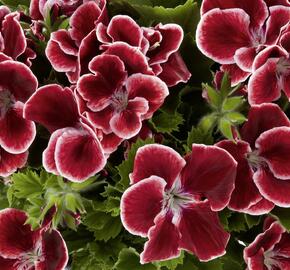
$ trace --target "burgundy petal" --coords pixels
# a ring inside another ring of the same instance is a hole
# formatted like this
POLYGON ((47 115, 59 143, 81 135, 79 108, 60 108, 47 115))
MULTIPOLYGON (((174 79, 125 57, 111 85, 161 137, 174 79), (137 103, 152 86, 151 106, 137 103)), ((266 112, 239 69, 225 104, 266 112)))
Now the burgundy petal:
POLYGON ((280 5, 289 6, 289 1, 287 0, 264 0, 269 8, 271 6, 280 5))
POLYGON ((101 14, 101 10, 97 3, 93 1, 88 1, 90 2, 87 2, 82 5, 75 11, 70 19, 70 25, 71 27, 70 32, 71 36, 77 43, 79 45, 84 37, 92 31, 95 27, 95 22, 97 22, 99 17, 101 14))
POLYGON ((243 71, 247 72, 251 72, 252 70, 253 63, 255 59, 257 53, 256 52, 256 48, 254 47, 244 47, 239 49, 238 49, 235 54, 234 57, 236 63, 243 71))
POLYGON ((221 66, 221 70, 225 72, 228 72, 229 75, 231 80, 231 85, 234 86, 238 85, 240 82, 244 82, 251 74, 251 73, 243 71, 242 68, 241 70, 237 64, 225 64, 221 66))
POLYGON ((264 1, 262 0, 246 0, 242 1, 228 0, 204 0, 202 3, 201 11, 202 15, 211 10, 215 8, 225 9, 236 8, 240 8, 244 10, 250 17, 251 21, 251 26, 254 28, 258 27, 263 25, 265 21, 268 16, 268 10, 266 5, 264 1))
POLYGON ((157 144, 153 144, 151 145, 146 145, 138 149, 134 162, 134 167, 133 171, 130 176, 131 183, 136 183, 140 181, 153 175, 158 176, 164 179, 167 183, 167 190, 171 187, 185 165, 185 160, 175 151, 169 147, 157 144))
POLYGON ((72 90, 68 88, 63 88, 56 84, 50 84, 52 85, 47 85, 40 88, 32 95, 25 105, 24 113, 24 117, 27 119, 32 120, 44 126, 52 132, 58 129, 66 127, 74 127, 79 121, 79 117, 77 105, 76 101, 73 94, 72 90))
POLYGON ((283 75, 281 79, 282 81, 282 87, 283 91, 290 101, 290 73, 289 75, 284 76, 283 75))
POLYGON ((107 31, 108 35, 112 38, 114 42, 119 41, 125 42, 132 46, 134 46, 138 47, 141 45, 142 37, 142 31, 138 24, 132 19, 128 16, 122 15, 117 15, 112 18, 108 26, 107 31))
POLYGON ((184 192, 195 195, 205 196, 209 201, 212 210, 217 211, 221 210, 227 206, 230 200, 230 197, 234 189, 234 184, 236 176, 237 163, 229 153, 223 149, 216 146, 209 146, 194 144, 192 146, 192 153, 185 157, 186 165, 182 171, 181 176, 181 185, 184 192))
POLYGON ((251 206, 261 200, 261 196, 258 190, 253 181, 253 171, 248 162, 246 158, 247 154, 251 152, 251 149, 248 143, 241 141, 236 142, 228 140, 224 140, 216 144, 217 146, 222 148, 229 152, 234 158, 238 162, 236 179, 235 180, 235 188, 232 194, 228 207, 233 210, 243 212, 247 210, 251 206))
POLYGON ((19 22, 19 13, 14 12, 9 14, 5 16, 4 20, 2 23, 2 34, 4 38, 4 44, 5 46, 4 53, 10 56, 14 59, 15 59, 24 52, 27 45, 26 43, 26 39, 23 31, 19 22))
POLYGON ((167 95, 169 95, 169 91, 166 85, 163 81, 158 78, 154 76, 141 74, 135 74, 130 76, 126 82, 126 86, 128 93, 130 99, 137 97, 141 97, 146 99, 149 103, 149 109, 142 119, 147 119, 152 117, 153 113, 162 105, 167 95))
POLYGON ((270 45, 278 43, 277 42, 277 40, 280 34, 281 28, 286 25, 289 21, 290 15, 290 6, 288 3, 288 6, 274 6, 270 7, 270 15, 266 25, 266 44, 270 45))
POLYGON ((275 127, 284 126, 289 126, 290 124, 288 118, 279 106, 275 104, 269 103, 264 103, 264 104, 252 106, 248 114, 248 120, 243 126, 241 131, 241 135, 244 140, 250 143, 251 147, 254 148, 256 139, 260 136, 260 134, 266 131, 275 127))
POLYGON ((112 42, 112 38, 108 35, 107 30, 109 28, 102 23, 98 23, 96 27, 96 35, 98 40, 102 43, 103 43, 107 44, 112 42))
POLYGON ((156 176, 152 176, 143 180, 133 185, 125 191, 122 197, 121 202, 121 217, 123 225, 131 234, 138 235, 146 237, 150 228, 154 225, 154 220, 157 215, 161 212, 162 208, 162 203, 164 195, 164 189, 167 183, 161 178, 156 176))
POLYGON ((92 123, 94 127, 101 129, 102 129, 103 132, 107 134, 112 132, 111 126, 110 125, 110 121, 113 116, 114 112, 114 109, 111 107, 113 106, 109 106, 104 109, 98 112, 87 112, 87 116, 88 120, 92 123))
POLYGON ((29 68, 25 65, 19 62, 13 61, 4 61, 0 63, 0 84, 2 89, 6 89, 10 91, 16 100, 17 101, 26 102, 29 97, 34 93, 36 89, 38 84, 37 79, 29 68))
POLYGON ((251 46, 251 39, 249 31, 250 18, 242 9, 231 9, 227 10, 213 9, 202 16, 197 28, 196 40, 198 48, 202 51, 202 53, 219 63, 224 64, 230 64, 234 63, 234 56, 237 49, 251 46))
POLYGON ((290 127, 277 127, 270 130, 266 131, 260 135, 256 142, 256 147, 258 150, 258 155, 266 162, 274 176, 280 179, 284 179, 286 180, 290 179, 290 127))
POLYGON ((32 231, 30 225, 24 225, 27 218, 26 213, 20 210, 9 208, 0 211, 0 232, 1 230, 0 239, 0 256, 11 259, 15 259, 22 254, 33 250, 34 246, 36 242, 39 238, 39 233, 36 231, 32 231))
POLYGON ((277 100, 281 95, 278 82, 276 73, 277 65, 277 59, 269 59, 263 66, 256 70, 250 78, 248 85, 248 100, 251 105, 260 104, 277 100))
POLYGON ((117 136, 113 133, 109 133, 111 134, 103 134, 103 139, 102 137, 101 143, 103 150, 105 154, 110 154, 116 150, 123 140, 123 139, 117 136))
POLYGON ((162 39, 161 40, 156 47, 147 53, 148 58, 149 56, 149 61, 150 65, 162 63, 166 62, 170 56, 171 55, 178 50, 180 46, 183 39, 183 31, 181 27, 177 24, 169 24, 161 25, 163 24, 158 24, 155 28, 155 30, 159 31, 161 34, 162 39))
POLYGON ((187 204, 182 210, 178 228, 181 234, 180 248, 185 249, 190 252, 194 253, 200 261, 208 261, 221 256, 225 254, 226 252, 225 248, 230 237, 230 234, 225 231, 224 230, 219 220, 217 213, 211 210, 208 201, 204 202, 187 204))
POLYGON ((16 102, 7 112, 3 119, 0 119, 0 144, 7 152, 15 154, 19 154, 24 152, 28 150, 34 139, 36 135, 36 131, 35 124, 31 121, 27 120, 23 118, 23 109, 24 105, 20 102, 16 102))
POLYGON ((108 48, 105 52, 105 54, 118 56, 124 63, 128 74, 139 73, 148 74, 152 74, 151 68, 148 65, 147 59, 146 58, 143 54, 138 48, 131 46, 126 43, 122 42, 116 42, 111 45, 108 48))
POLYGON ((35 20, 42 20, 43 18, 41 13, 39 9, 39 0, 31 0, 30 2, 29 13, 32 19, 35 20))
POLYGON ((261 197, 261 200, 259 201, 255 204, 251 206, 246 210, 244 212, 251 215, 261 215, 268 214, 275 206, 275 204, 261 197))
POLYGON ((68 258, 68 253, 66 245, 61 235, 58 231, 54 230, 50 230, 52 231, 43 231, 42 236, 42 255, 45 259, 43 261, 37 264, 36 269, 43 270, 63 270, 67 264, 69 257, 68 258))
POLYGON ((94 175, 101 170, 105 166, 106 162, 101 146, 97 138, 90 131, 86 130, 80 130, 76 129, 68 128, 63 133, 57 141, 56 146, 55 156, 56 166, 60 175, 67 178, 71 181, 76 182, 80 182, 85 180, 94 175), (75 166, 76 163, 79 166, 75 166))
POLYGON ((145 243, 144 250, 140 256, 140 262, 143 264, 149 262, 166 260, 174 258, 179 257, 180 253, 179 246, 180 235, 178 230, 172 222, 172 215, 169 211, 168 213, 160 213, 154 221, 156 226, 150 228, 148 235, 149 240, 145 243))
POLYGON ((280 44, 286 51, 290 51, 290 31, 288 32, 287 32, 281 36, 280 40, 280 44))
POLYGON ((0 256, 0 260, 1 270, 17 270, 17 259, 6 259, 0 256))
POLYGON ((166 62, 161 65, 162 69, 162 72, 157 76, 162 80, 170 87, 174 86, 181 82, 185 83, 190 79, 191 75, 191 74, 187 68, 180 54, 180 53, 177 52, 172 54, 169 58, 167 62, 166 62))
POLYGON ((290 188, 290 181, 277 179, 274 176, 267 168, 260 168, 254 175, 254 181, 259 190, 263 197, 281 207, 290 207, 290 200, 289 196, 290 188))
POLYGON ((26 163, 28 156, 28 152, 26 152, 19 154, 13 154, 9 153, 0 147, 0 176, 2 177, 6 177, 10 175, 15 172, 18 168, 22 168, 26 163))
POLYGON ((128 101, 127 108, 119 113, 115 113, 111 119, 110 121, 110 125, 112 130, 117 136, 122 138, 127 139, 131 138, 138 134, 141 129, 142 126, 141 117, 143 115, 147 112, 149 108, 147 100, 143 98, 137 97, 133 99, 128 101))
POLYGON ((52 133, 47 147, 44 151, 42 156, 43 166, 47 172, 49 172, 58 175, 59 173, 56 166, 55 157, 55 153, 56 145, 57 141, 66 129, 66 128, 62 129, 59 129, 55 131, 52 133))

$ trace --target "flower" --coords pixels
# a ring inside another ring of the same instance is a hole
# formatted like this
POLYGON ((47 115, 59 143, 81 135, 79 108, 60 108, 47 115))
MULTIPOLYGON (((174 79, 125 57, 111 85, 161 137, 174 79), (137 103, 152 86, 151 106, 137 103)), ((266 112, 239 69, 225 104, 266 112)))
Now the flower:
POLYGON ((267 45, 275 45, 278 41, 279 36, 282 29, 289 21, 290 11, 290 6, 272 6, 268 8, 266 4, 263 0, 244 1, 216 1, 204 0, 202 5, 201 12, 202 16, 197 28, 196 37, 197 47, 207 56, 221 64, 235 64, 245 72, 252 72, 254 60, 258 52, 262 51, 267 45))
POLYGON ((26 213, 20 210, 9 208, 0 211, 0 228, 1 232, 0 241, 0 257, 1 269, 6 270, 18 270, 23 269, 27 270, 38 269, 64 270, 68 260, 68 252, 64 241, 60 233, 56 230, 48 230, 44 227, 35 231, 32 230, 30 225, 25 225, 27 218, 26 213))
POLYGON ((272 210, 275 204, 282 207, 289 207, 290 203, 288 194, 289 188, 289 165, 290 158, 288 152, 288 138, 290 130, 290 123, 287 117, 281 109, 276 104, 264 104, 251 107, 248 118, 241 131, 242 140, 238 140, 235 142, 228 140, 223 140, 216 145, 228 151, 235 159, 238 162, 237 175, 235 183, 235 188, 232 194, 230 202, 228 206, 231 210, 248 213, 248 214, 257 215, 267 213, 272 210))
POLYGON ((52 133, 48 145, 43 154, 43 165, 46 170, 55 174, 59 174, 67 178, 71 181, 81 182, 87 179, 103 169, 106 163, 106 158, 96 132, 90 125, 88 121, 79 114, 77 103, 74 97, 72 90, 68 88, 63 88, 58 85, 53 84, 44 86, 38 89, 25 104, 24 115, 26 119, 30 119, 44 126, 52 133))
POLYGON ((244 258, 249 270, 264 269, 279 269, 284 270, 289 269, 290 265, 289 259, 290 255, 289 249, 290 237, 289 233, 280 225, 278 221, 273 220, 270 218, 266 218, 264 225, 264 232, 258 235, 255 239, 249 246, 244 249, 244 258))
MULTIPOLYGON (((112 132, 121 138, 128 139, 138 134, 142 126, 142 120, 151 118, 153 114, 163 103, 165 98, 169 93, 168 89, 165 83, 155 76, 137 73, 128 77, 128 73, 124 64, 118 56, 108 54, 97 56, 89 63, 89 69, 94 74, 87 74, 82 76, 78 81, 77 90, 79 94, 86 103, 87 108, 85 109, 89 120, 93 123, 95 127, 101 129, 107 134, 112 132)), ((112 53, 112 46, 108 50, 112 53)))
POLYGON ((223 230, 216 211, 222 210, 228 203, 234 187, 234 181, 236 173, 236 161, 224 150, 215 146, 192 145, 192 153, 183 158, 171 148, 156 144, 144 146, 138 149, 134 163, 134 169, 130 176, 132 186, 127 189, 121 199, 121 217, 124 227, 132 234, 149 238, 141 255, 141 263, 170 259, 180 255, 180 250, 184 249, 195 254, 201 261, 207 261, 224 254, 226 245, 230 235, 223 230))

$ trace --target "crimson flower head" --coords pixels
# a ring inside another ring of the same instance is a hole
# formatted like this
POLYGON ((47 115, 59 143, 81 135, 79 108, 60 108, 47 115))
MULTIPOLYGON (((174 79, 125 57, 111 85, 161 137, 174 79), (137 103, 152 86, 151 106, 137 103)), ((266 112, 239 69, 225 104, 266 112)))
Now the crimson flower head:
POLYGON ((31 225, 25 225, 27 217, 26 213, 20 210, 8 208, 0 211, 0 228, 1 232, 0 241, 0 261, 1 269, 6 270, 17 270, 21 269, 30 270, 64 270, 68 260, 68 253, 66 245, 60 233, 56 230, 48 230, 44 227, 32 232, 31 225))
POLYGON ((290 202, 289 198, 290 178, 290 155, 290 123, 287 117, 281 109, 277 105, 268 103, 251 107, 247 121, 241 131, 242 140, 235 142, 227 140, 222 141, 216 144, 225 149, 235 158, 238 163, 237 175, 235 183, 235 189, 233 193, 228 207, 233 210, 247 213, 257 215, 268 213, 276 205, 283 207, 290 207, 290 202))
POLYGON ((247 270, 261 270, 265 269, 290 270, 290 263, 289 259, 290 255, 290 245, 289 247, 290 239, 290 235, 279 223, 279 222, 268 217, 264 223, 264 232, 258 235, 254 241, 244 250, 244 258, 247 265, 247 270))
POLYGON ((171 148, 156 144, 139 147, 134 162, 134 169, 130 177, 132 186, 127 189, 121 198, 121 217, 124 227, 132 234, 149 238, 141 255, 141 263, 164 260, 180 256, 181 249, 194 253, 200 260, 207 261, 223 255, 230 235, 224 231, 220 223, 217 212, 226 207, 234 187, 234 181, 236 173, 236 161, 224 150, 215 146, 192 145, 192 153, 183 158, 171 148))

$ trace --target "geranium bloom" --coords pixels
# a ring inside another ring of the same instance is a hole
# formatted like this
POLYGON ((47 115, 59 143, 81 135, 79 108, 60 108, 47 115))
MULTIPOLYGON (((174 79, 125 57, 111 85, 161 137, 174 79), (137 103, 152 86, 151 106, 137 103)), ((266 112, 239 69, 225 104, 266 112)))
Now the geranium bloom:
POLYGON ((290 270, 290 249, 290 236, 285 229, 280 225, 278 221, 271 220, 271 218, 266 218, 264 226, 264 232, 258 235, 254 241, 244 250, 244 258, 249 270, 271 269, 272 270, 290 270))
POLYGON ((64 241, 60 233, 56 230, 48 230, 44 228, 32 232, 31 225, 25 225, 27 217, 26 213, 20 210, 8 208, 7 209, 0 211, 0 228, 1 232, 0 241, 0 261, 1 269, 6 270, 17 270, 21 269, 30 270, 44 270, 48 269, 55 270, 64 270, 68 260, 68 252, 64 241))
MULTIPOLYGON (((71 82, 75 83, 79 77, 80 71, 80 54, 85 54, 84 52, 80 53, 80 47, 87 51, 86 45, 82 45, 82 41, 88 34, 94 30, 98 22, 102 22, 106 23, 107 19, 107 15, 105 6, 107 1, 102 0, 97 2, 93 1, 89 1, 79 6, 70 18, 70 28, 67 30, 59 30, 52 33, 46 49, 46 55, 55 70, 61 72, 65 72, 71 82)), ((98 50, 98 46, 94 46, 94 54, 98 50)))
POLYGON ((290 6, 273 6, 269 8, 263 0, 237 1, 226 0, 224 1, 216 1, 204 0, 201 8, 202 17, 197 29, 196 39, 199 49, 207 56, 221 64, 237 64, 239 68, 246 72, 252 72, 252 68, 253 62, 258 52, 262 50, 268 45, 273 45, 277 43, 282 27, 286 25, 289 21, 290 13, 290 6))
POLYGON ((290 129, 290 123, 287 117, 277 105, 273 104, 254 105, 250 110, 247 123, 243 127, 241 131, 242 139, 235 142, 228 140, 220 141, 217 145, 225 149, 235 158, 238 163, 237 175, 235 185, 235 189, 233 193, 228 207, 233 210, 247 213, 257 215, 269 212, 274 206, 274 204, 284 207, 289 207, 290 203, 289 196, 289 181, 290 177, 289 172, 289 157, 288 140, 290 129))
POLYGON ((96 133, 86 120, 79 115, 77 104, 71 89, 67 88, 62 88, 58 85, 47 85, 38 89, 32 97, 26 102, 24 114, 26 119, 32 119, 46 127, 52 134, 47 148, 43 154, 43 164, 45 169, 49 172, 62 175, 72 181, 83 181, 94 175, 102 169, 106 163, 106 159, 104 155, 103 150, 96 133))
POLYGON ((228 203, 234 187, 234 181, 236 173, 236 161, 224 150, 215 146, 192 145, 192 153, 183 158, 171 148, 156 144, 141 147, 137 152, 134 163, 134 169, 130 177, 132 186, 123 194, 121 201, 121 217, 124 227, 132 234, 149 238, 141 255, 141 263, 170 259, 179 256, 181 248, 193 253, 201 260, 207 261, 224 254, 226 245, 230 235, 223 230, 216 211, 222 210, 228 203))
POLYGON ((78 80, 77 90, 79 95, 86 101, 88 117, 96 127, 101 129, 106 133, 114 132, 120 138, 128 139, 136 135, 140 130, 142 126, 142 120, 151 118, 153 114, 163 103, 165 98, 169 93, 168 89, 165 83, 155 76, 140 74, 134 74, 129 77, 124 64, 118 56, 107 54, 95 57, 89 64, 89 69, 93 74, 84 75, 78 80), (113 78, 110 74, 114 74, 113 78))

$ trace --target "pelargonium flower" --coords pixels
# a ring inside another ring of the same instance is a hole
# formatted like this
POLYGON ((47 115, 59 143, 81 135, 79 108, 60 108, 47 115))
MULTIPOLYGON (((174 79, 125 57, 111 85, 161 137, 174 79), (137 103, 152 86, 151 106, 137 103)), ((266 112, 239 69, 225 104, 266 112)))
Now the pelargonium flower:
MULTIPOLYGON (((254 72, 249 81, 248 88, 248 99, 250 104, 259 104, 276 100, 280 98, 282 89, 288 98, 290 98, 290 58, 289 54, 286 50, 279 46, 270 46, 258 54, 253 64, 254 72)), ((290 36, 288 36, 289 40, 290 42, 290 36)))
POLYGON ((180 256, 180 250, 183 249, 195 254, 201 261, 207 261, 224 254, 229 237, 220 224, 217 212, 227 206, 234 187, 234 181, 236 173, 236 161, 224 150, 215 146, 209 146, 192 144, 192 153, 183 158, 171 148, 162 145, 155 144, 144 146, 138 149, 134 163, 134 169, 130 176, 132 186, 127 189, 121 199, 121 217, 124 227, 132 234, 149 238, 141 255, 141 263, 164 260, 180 256))
MULTIPOLYGON (((55 70, 61 72, 66 72, 66 74, 71 83, 75 83, 79 77, 80 71, 80 48, 85 47, 82 43, 83 39, 90 33, 94 30, 98 22, 107 22, 106 4, 105 0, 99 1, 89 1, 79 6, 70 18, 70 28, 67 30, 59 30, 52 33, 46 49, 46 55, 55 70)), ((98 50, 98 46, 94 46, 94 53, 98 50)), ((86 48, 82 49, 86 51, 86 48)))
POLYGON ((251 107, 248 117, 248 121, 244 125, 241 131, 242 140, 238 140, 235 142, 228 140, 221 141, 216 145, 228 151, 238 162, 237 175, 235 183, 235 189, 232 194, 228 207, 233 210, 256 215, 267 213, 273 208, 275 204, 282 207, 290 207, 289 194, 289 157, 288 140, 290 129, 290 123, 287 117, 284 113, 276 104, 264 104, 251 107))
POLYGON ((54 270, 64 270, 68 260, 68 253, 66 245, 60 233, 56 230, 48 230, 44 227, 33 232, 30 225, 25 225, 27 218, 26 213, 20 210, 9 208, 0 211, 0 228, 1 232, 0 241, 0 259, 1 269, 6 270, 14 270, 25 269, 30 270, 34 269, 39 270, 49 269, 54 270))
MULTIPOLYGON (((136 135, 140 130, 142 126, 142 120, 151 118, 153 114, 163 103, 165 98, 169 93, 168 89, 165 83, 155 76, 151 75, 138 74, 134 74, 128 77, 127 70, 122 60, 114 55, 106 54, 97 56, 89 63, 89 69, 94 74, 87 74, 82 76, 78 81, 77 90, 86 103, 87 109, 86 109, 89 120, 93 123, 95 127, 101 129, 107 134, 112 132, 121 138, 128 139, 136 135)), ((107 51, 112 52, 111 47, 107 51)))
POLYGON ((88 121, 79 115, 77 104, 71 89, 67 88, 63 88, 58 85, 53 84, 44 86, 38 89, 30 98, 25 105, 24 115, 26 119, 30 119, 44 126, 52 133, 47 147, 43 154, 43 165, 46 170, 55 174, 59 174, 67 178, 72 181, 80 182, 85 180, 99 172, 106 165, 106 158, 99 140, 95 131, 90 125, 88 121))
POLYGON ((269 269, 286 270, 290 269, 290 263, 289 259, 290 255, 289 246, 290 240, 290 236, 286 229, 281 226, 278 221, 272 220, 270 218, 266 218, 264 226, 264 232, 258 235, 255 239, 249 246, 244 249, 244 258, 247 265, 247 269, 250 270, 269 269))
POLYGON ((6 151, 13 154, 19 154, 26 151, 34 140, 36 133, 35 124, 31 121, 27 120, 23 118, 23 110, 24 104, 35 91, 38 83, 36 78, 28 67, 21 63, 5 59, 10 59, 2 54, 0 65, 0 146, 6 151))
POLYGON ((244 1, 233 1, 229 0, 223 1, 216 1, 204 0, 201 9, 202 17, 197 28, 196 41, 199 48, 204 54, 221 64, 237 64, 239 68, 246 72, 253 72, 253 62, 258 52, 259 52, 269 45, 276 45, 282 28, 289 22, 290 10, 290 6, 272 6, 268 8, 266 4, 263 0, 244 1))

